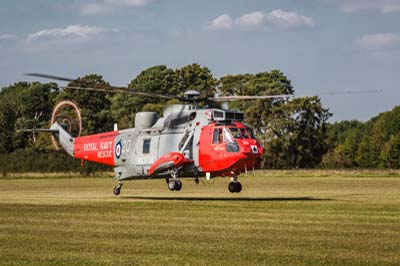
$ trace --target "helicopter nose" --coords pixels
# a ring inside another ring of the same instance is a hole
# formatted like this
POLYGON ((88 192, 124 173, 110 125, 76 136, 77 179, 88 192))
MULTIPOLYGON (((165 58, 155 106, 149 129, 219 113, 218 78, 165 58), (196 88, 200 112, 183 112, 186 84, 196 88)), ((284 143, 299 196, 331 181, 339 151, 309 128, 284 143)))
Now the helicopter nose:
POLYGON ((244 166, 243 164, 244 171, 247 171, 247 169, 255 169, 259 166, 261 161, 261 157, 264 152, 264 151, 263 147, 256 141, 255 140, 251 141, 243 142, 243 154, 247 157, 244 161, 244 166))
POLYGON ((251 149, 250 147, 251 153, 256 154, 258 154, 259 153, 257 145, 251 145, 251 149))

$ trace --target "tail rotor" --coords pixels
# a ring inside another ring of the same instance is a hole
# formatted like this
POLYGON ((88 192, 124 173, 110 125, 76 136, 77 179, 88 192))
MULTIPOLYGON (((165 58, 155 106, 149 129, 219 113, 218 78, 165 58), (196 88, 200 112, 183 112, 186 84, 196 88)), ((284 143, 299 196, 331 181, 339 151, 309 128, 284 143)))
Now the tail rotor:
MULTIPOLYGON (((73 137, 79 137, 82 132, 82 119, 80 110, 77 105, 77 104, 70 100, 63 100, 56 105, 53 110, 51 120, 51 125, 57 122, 59 124, 73 137)), ((60 149, 59 145, 56 140, 54 136, 51 136, 52 142, 56 150, 60 149)))

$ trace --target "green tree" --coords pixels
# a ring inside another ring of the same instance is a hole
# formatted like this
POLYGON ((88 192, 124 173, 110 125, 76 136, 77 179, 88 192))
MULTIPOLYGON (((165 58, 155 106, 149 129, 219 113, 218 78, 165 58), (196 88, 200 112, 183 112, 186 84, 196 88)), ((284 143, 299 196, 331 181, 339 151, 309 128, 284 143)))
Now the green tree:
POLYGON ((0 107, 0 153, 9 153, 13 151, 14 149, 12 139, 13 139, 14 131, 15 120, 16 120, 15 113, 12 109, 12 106, 5 102, 5 100, 1 98, 0 107))
POLYGON ((376 117, 372 118, 371 120, 366 123, 364 131, 363 136, 358 149, 356 158, 357 164, 363 167, 376 167, 383 166, 384 164, 381 157, 381 153, 384 146, 390 139, 394 135, 398 134, 400 130, 400 106, 396 106, 393 110, 386 112, 382 113, 376 117))
POLYGON ((58 93, 58 90, 54 83, 41 84, 37 82, 31 83, 23 82, 19 82, 2 90, 0 94, 0 109, 3 109, 2 115, 3 113, 2 123, 6 123, 0 128, 0 132, 4 137, 3 141, 7 142, 9 152, 21 148, 26 148, 29 143, 33 143, 36 137, 34 134, 27 135, 20 132, 22 129, 48 127, 50 117, 53 104, 58 93))
POLYGON ((380 158, 382 161, 383 166, 386 167, 393 169, 400 169, 400 134, 396 134, 391 136, 389 140, 383 147, 381 151, 380 158))
MULTIPOLYGON (((264 163, 264 167, 273 168, 312 167, 319 163, 326 150, 325 140, 327 120, 330 115, 327 109, 323 108, 319 99, 315 97, 297 98, 289 101, 286 97, 281 98, 256 100, 248 101, 239 101, 230 103, 230 108, 239 109, 245 113, 246 121, 255 129, 265 148, 264 163)), ((219 88, 222 95, 270 95, 293 94, 294 91, 290 81, 278 70, 273 70, 270 72, 264 72, 256 74, 230 75, 223 77, 219 80, 219 88)))
POLYGON ((313 167, 319 164, 328 147, 325 142, 327 121, 331 114, 329 113, 327 109, 323 108, 319 98, 315 97, 305 97, 303 98, 297 98, 280 105, 272 110, 268 126, 264 129, 265 133, 265 166, 269 168, 308 168, 313 167))
POLYGON ((358 166, 356 160, 358 149, 364 133, 364 123, 354 120, 352 121, 344 121, 336 122, 333 124, 328 125, 327 135, 327 139, 328 151, 324 157, 322 161, 322 167, 331 168, 343 168, 354 167, 358 166))

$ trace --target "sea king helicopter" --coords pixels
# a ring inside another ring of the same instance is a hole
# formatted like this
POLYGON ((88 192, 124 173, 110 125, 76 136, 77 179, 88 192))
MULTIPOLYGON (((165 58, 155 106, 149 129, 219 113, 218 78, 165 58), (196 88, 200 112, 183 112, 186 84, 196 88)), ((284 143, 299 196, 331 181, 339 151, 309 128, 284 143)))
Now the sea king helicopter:
MULTIPOLYGON (((237 177, 242 173, 258 167, 264 150, 255 137, 252 128, 244 123, 244 114, 238 111, 210 108, 202 109, 198 108, 197 103, 203 100, 218 102, 241 100, 290 97, 292 95, 240 96, 228 96, 205 98, 197 91, 192 90, 185 92, 183 96, 143 92, 124 87, 120 87, 108 85, 97 85, 85 83, 75 87, 63 87, 69 89, 111 92, 179 100, 183 104, 174 104, 166 107, 161 118, 154 112, 138 112, 135 116, 135 128, 119 130, 115 123, 113 131, 84 136, 80 136, 82 125, 81 115, 79 109, 73 101, 63 101, 56 105, 53 111, 50 129, 31 129, 30 132, 47 132, 52 134, 53 143, 57 143, 72 157, 85 161, 89 161, 114 167, 115 177, 118 183, 112 192, 116 195, 120 194, 123 181, 136 179, 165 178, 167 182, 169 191, 181 191, 183 178, 194 178, 197 184, 200 177, 206 177, 207 181, 215 177, 229 177, 228 190, 232 193, 238 193, 242 191, 242 186, 237 177), (75 118, 59 115, 59 111, 65 106, 70 107, 74 112, 75 118), (72 120, 78 123, 76 136, 72 135, 72 120)), ((79 80, 38 73, 28 73, 29 76, 72 82, 79 85, 79 80)))

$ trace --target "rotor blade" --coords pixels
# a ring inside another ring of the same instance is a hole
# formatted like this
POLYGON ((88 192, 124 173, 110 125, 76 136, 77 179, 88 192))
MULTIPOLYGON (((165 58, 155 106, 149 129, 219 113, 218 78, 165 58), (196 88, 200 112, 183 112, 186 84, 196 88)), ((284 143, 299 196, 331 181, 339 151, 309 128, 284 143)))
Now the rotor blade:
POLYGON ((26 133, 58 133, 59 131, 60 130, 48 129, 43 129, 37 128, 39 129, 29 129, 17 130, 18 134, 19 132, 26 133))
POLYGON ((354 90, 338 91, 324 92, 320 94, 323 95, 333 95, 350 94, 365 94, 382 93, 383 91, 384 90, 380 90, 376 89, 378 90, 354 90))
MULTIPOLYGON (((209 98, 209 100, 219 102, 225 102, 243 100, 269 99, 280 98, 287 98, 285 99, 292 98, 309 97, 312 95, 297 95, 291 94, 287 95, 283 94, 285 95, 271 95, 253 96, 249 95, 227 96, 222 96, 209 98)), ((377 93, 381 93, 384 91, 382 90, 346 90, 348 91, 327 92, 319 94, 315 96, 322 95, 333 95, 352 94, 366 94, 377 93)))
POLYGON ((76 81, 73 79, 63 77, 50 75, 46 74, 36 73, 27 73, 23 75, 30 76, 43 78, 50 79, 64 81, 69 82, 76 81))
POLYGON ((138 95, 150 97, 155 97, 169 99, 174 99, 183 100, 184 98, 176 95, 168 94, 163 94, 144 92, 130 89, 126 87, 120 87, 108 85, 96 84, 87 83, 87 82, 75 79, 68 78, 57 76, 47 74, 37 73, 27 73, 23 75, 38 77, 49 79, 58 80, 68 82, 77 82, 86 87, 72 86, 61 87, 67 89, 81 90, 98 91, 113 93, 121 93, 134 95, 138 95))
POLYGON ((231 101, 246 100, 265 99, 285 98, 290 98, 295 97, 294 95, 290 94, 287 95, 285 94, 281 95, 269 95, 255 96, 247 95, 229 96, 225 96, 213 97, 209 98, 209 100, 218 102, 231 101))
POLYGON ((93 91, 97 91, 113 93, 120 93, 134 95, 138 95, 150 97, 155 97, 169 99, 175 99, 182 100, 185 98, 176 95, 168 94, 162 94, 145 92, 134 90, 132 90, 126 87, 107 86, 91 87, 79 87, 70 86, 66 87, 62 87, 63 89, 84 90, 93 91))

